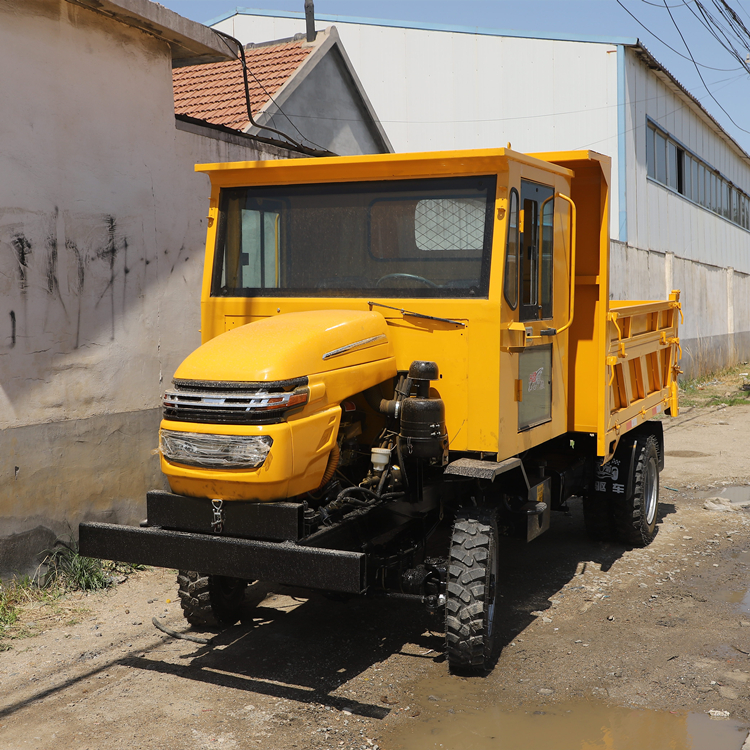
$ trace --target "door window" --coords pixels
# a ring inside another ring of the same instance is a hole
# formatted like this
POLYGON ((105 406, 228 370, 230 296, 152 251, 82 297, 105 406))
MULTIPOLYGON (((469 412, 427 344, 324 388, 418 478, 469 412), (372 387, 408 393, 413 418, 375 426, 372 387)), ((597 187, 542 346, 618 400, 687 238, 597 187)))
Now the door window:
POLYGON ((519 320, 524 321, 537 320, 552 317, 553 264, 553 244, 554 192, 551 187, 522 180, 521 191, 521 200, 522 208, 520 220, 521 233, 520 287, 520 307, 519 320))

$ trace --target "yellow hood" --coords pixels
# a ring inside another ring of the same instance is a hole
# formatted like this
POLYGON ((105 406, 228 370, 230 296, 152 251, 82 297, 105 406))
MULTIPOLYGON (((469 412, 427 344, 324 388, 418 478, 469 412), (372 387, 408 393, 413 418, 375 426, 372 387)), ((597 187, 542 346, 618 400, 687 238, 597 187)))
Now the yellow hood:
POLYGON ((214 381, 257 382, 287 380, 371 362, 394 356, 393 347, 388 338, 386 321, 380 313, 344 310, 322 310, 278 315, 233 329, 205 343, 185 359, 175 373, 175 379, 214 381))

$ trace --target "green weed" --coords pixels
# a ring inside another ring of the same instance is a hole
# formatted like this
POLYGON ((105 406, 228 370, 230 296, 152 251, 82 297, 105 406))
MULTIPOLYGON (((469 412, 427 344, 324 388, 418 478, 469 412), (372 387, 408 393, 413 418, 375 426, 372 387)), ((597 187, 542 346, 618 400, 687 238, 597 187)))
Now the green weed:
POLYGON ((0 585, 0 633, 6 628, 16 622, 18 618, 18 614, 16 604, 13 600, 12 595, 5 586, 0 585))
POLYGON ((43 588, 55 588, 67 591, 73 590, 92 591, 107 588, 114 582, 111 573, 107 571, 101 560, 80 555, 77 543, 72 540, 68 543, 58 540, 53 548, 47 551, 44 563, 47 567, 47 571, 43 577, 42 582, 43 588))

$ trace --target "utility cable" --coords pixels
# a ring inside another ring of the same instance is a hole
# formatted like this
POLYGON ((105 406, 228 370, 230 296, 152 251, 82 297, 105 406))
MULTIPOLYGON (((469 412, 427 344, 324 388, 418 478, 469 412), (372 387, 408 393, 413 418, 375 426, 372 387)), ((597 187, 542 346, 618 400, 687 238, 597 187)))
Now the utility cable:
MULTIPOLYGON (((262 82, 250 68, 249 70, 250 74, 252 75, 256 82, 277 108, 278 110, 283 116, 297 132, 302 139, 321 149, 325 150, 324 148, 307 137, 302 133, 296 125, 284 111, 279 104, 275 101, 262 82)), ((322 119, 327 119, 335 121, 338 121, 338 118, 319 118, 322 119)))
MULTIPOLYGON (((625 6, 621 0, 617 0, 618 5, 629 15, 648 33, 666 47, 685 60, 693 62, 694 65, 699 65, 707 69, 722 72, 733 72, 741 68, 736 68, 728 69, 712 67, 701 63, 697 63, 691 58, 681 53, 667 43, 655 34, 643 23, 625 6)), ((652 3, 647 4, 652 5, 652 3)), ((664 7, 660 5, 659 7, 664 7)))
MULTIPOLYGON (((310 156, 320 157, 329 156, 336 156, 336 154, 326 149, 312 149, 298 142, 286 133, 266 125, 261 125, 254 120, 251 109, 246 59, 243 45, 234 37, 216 29, 211 30, 218 35, 225 45, 241 62, 247 112, 250 124, 254 127, 274 133, 282 137, 286 141, 280 141, 274 144, 310 156), (237 46, 236 53, 226 40, 232 40, 237 46)), ((268 142, 275 139, 264 139, 268 142)))
POLYGON ((691 51, 679 27, 674 18, 666 0, 664 0, 664 5, 677 31, 680 36, 701 80, 709 95, 712 99, 722 111, 737 128, 743 132, 750 134, 750 131, 740 126, 719 102, 708 87, 701 73, 698 65, 694 59, 691 51))
MULTIPOLYGON (((737 60, 745 71, 750 72, 750 67, 747 61, 737 49, 727 35, 726 30, 722 25, 706 8, 699 0, 692 0, 698 11, 697 13, 690 5, 685 5, 692 14, 728 53, 737 60)), ((737 24, 729 20, 730 28, 741 45, 746 48, 748 44, 743 40, 743 33, 750 39, 750 34, 740 22, 740 26, 745 31, 738 31, 737 24)), ((721 15, 727 20, 721 5, 717 6, 721 15)), ((734 13, 730 7, 724 3, 730 12, 734 13)))

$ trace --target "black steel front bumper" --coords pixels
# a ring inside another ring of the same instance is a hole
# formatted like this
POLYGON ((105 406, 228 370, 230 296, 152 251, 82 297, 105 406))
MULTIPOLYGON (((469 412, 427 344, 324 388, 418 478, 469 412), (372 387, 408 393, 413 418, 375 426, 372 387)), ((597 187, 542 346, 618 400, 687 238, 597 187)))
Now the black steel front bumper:
POLYGON ((90 557, 176 569, 196 570, 206 574, 221 575, 345 593, 362 593, 366 587, 366 555, 361 553, 303 546, 290 541, 274 542, 169 530, 151 527, 142 528, 102 523, 84 523, 79 525, 79 546, 81 554, 90 557))

